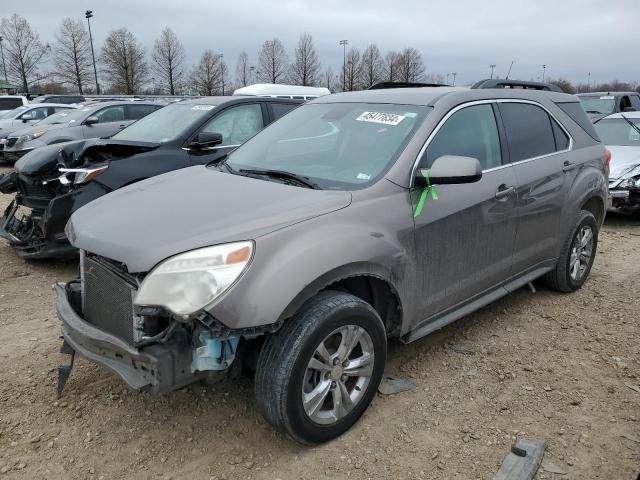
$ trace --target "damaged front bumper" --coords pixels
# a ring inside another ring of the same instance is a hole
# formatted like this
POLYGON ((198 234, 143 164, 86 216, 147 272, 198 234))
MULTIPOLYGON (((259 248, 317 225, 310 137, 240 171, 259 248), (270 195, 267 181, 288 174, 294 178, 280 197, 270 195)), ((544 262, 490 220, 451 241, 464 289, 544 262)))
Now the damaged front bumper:
POLYGON ((635 214, 640 212, 640 190, 622 189, 618 188, 614 189, 610 188, 609 193, 609 204, 608 209, 611 211, 628 214, 635 214))
POLYGON ((136 390, 149 390, 157 394, 164 394, 210 376, 212 372, 191 372, 192 355, 191 349, 179 345, 177 341, 172 341, 162 344, 149 345, 143 348, 136 348, 123 340, 85 321, 76 311, 73 305, 80 302, 79 285, 57 283, 55 289, 57 298, 56 303, 57 315, 61 322, 61 327, 64 340, 76 353, 114 372, 132 388, 136 390))

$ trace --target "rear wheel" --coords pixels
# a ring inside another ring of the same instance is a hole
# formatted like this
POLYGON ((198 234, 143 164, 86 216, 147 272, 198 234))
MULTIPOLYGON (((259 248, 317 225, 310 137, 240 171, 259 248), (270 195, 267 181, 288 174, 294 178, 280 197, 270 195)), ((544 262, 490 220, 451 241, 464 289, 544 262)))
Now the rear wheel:
POLYGON ((554 270, 545 275, 545 282, 549 287, 562 292, 572 292, 582 287, 588 276, 592 267, 596 254, 598 235, 598 225, 592 213, 588 211, 580 211, 576 225, 563 246, 559 260, 554 270))
POLYGON ((350 294, 328 291, 319 294, 305 305, 298 314, 267 339, 260 355, 256 375, 256 397, 265 417, 277 430, 285 432, 298 442, 314 444, 327 441, 344 433, 360 418, 373 398, 381 379, 386 359, 386 336, 384 326, 376 311, 367 303, 350 294))

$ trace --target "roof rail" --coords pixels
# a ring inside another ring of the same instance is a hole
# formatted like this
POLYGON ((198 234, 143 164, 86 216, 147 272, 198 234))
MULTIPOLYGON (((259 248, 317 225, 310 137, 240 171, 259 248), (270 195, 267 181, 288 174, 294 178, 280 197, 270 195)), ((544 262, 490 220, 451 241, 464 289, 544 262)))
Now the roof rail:
POLYGON ((531 89, 545 91, 563 92, 558 86, 548 83, 516 80, 496 79, 485 79, 477 82, 470 88, 475 89, 509 88, 516 89, 531 89))
POLYGON ((398 82, 385 81, 372 85, 367 90, 385 89, 394 88, 404 88, 427 87, 447 87, 450 85, 435 83, 430 83, 408 82, 398 82))

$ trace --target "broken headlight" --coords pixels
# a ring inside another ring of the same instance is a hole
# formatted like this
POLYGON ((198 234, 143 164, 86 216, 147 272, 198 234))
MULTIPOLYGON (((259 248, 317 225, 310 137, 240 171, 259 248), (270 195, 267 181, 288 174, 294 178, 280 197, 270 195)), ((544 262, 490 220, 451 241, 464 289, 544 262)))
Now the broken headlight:
POLYGON ((135 306, 160 306, 181 317, 187 317, 210 304, 232 285, 246 269, 252 259, 254 246, 253 241, 244 241, 203 248, 177 255, 158 264, 144 280, 135 298, 135 306))
POLYGON ((631 177, 623 180, 622 180, 618 186, 618 188, 625 189, 640 189, 640 177, 636 177, 636 178, 631 177))

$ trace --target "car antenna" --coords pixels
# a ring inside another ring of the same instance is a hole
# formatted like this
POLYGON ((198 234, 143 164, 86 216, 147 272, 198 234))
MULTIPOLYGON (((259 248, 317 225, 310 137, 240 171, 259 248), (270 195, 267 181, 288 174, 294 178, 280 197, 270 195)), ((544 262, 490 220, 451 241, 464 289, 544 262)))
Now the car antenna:
POLYGON ((514 61, 512 60, 506 76, 505 79, 506 80, 510 79, 509 78, 510 73, 514 63, 514 61))

